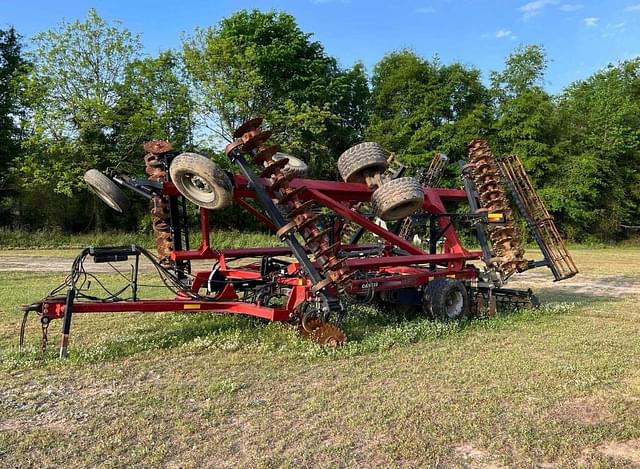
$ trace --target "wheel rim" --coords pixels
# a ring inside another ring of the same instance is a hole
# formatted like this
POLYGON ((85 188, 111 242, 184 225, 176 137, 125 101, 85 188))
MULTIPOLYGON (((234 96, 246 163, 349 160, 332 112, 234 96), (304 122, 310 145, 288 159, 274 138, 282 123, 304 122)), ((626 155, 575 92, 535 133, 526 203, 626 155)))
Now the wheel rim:
POLYGON ((348 175, 348 176, 345 180, 348 182, 355 182, 360 180, 364 180, 365 176, 369 173, 374 174, 379 172, 382 173, 387 170, 387 163, 373 162, 360 168, 348 175))
POLYGON ((106 204, 111 208, 119 212, 122 212, 122 207, 111 197, 105 192, 98 188, 93 186, 90 186, 93 192, 106 204))
POLYGON ((391 221, 401 219, 413 214, 422 207, 422 200, 416 199, 412 199, 414 200, 403 201, 393 206, 386 210, 381 214, 381 218, 391 221))
POLYGON ((447 296, 445 302, 445 312, 448 318, 454 319, 459 317, 462 315, 464 307, 464 298, 462 293, 458 290, 452 290, 447 296))
POLYGON ((216 194, 210 183, 203 178, 193 173, 184 173, 179 175, 177 183, 183 188, 183 192, 190 197, 203 203, 213 203, 216 199, 216 194))

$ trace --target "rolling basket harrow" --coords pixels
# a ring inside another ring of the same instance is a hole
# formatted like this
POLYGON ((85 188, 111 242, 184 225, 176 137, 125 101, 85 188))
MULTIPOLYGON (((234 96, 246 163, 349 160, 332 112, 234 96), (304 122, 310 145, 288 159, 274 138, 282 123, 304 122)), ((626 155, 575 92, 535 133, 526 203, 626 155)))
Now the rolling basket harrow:
POLYGON ((403 176, 403 168, 389 176, 389 154, 377 143, 365 142, 350 148, 337 159, 342 182, 306 179, 306 165, 297 158, 280 152, 278 144, 270 144, 271 132, 261 129, 261 118, 250 120, 237 129, 225 153, 241 174, 227 173, 206 157, 192 153, 177 154, 166 141, 147 142, 144 160, 148 179, 134 179, 111 170, 89 170, 84 178, 94 193, 115 210, 125 211, 129 202, 121 188, 129 189, 149 200, 158 256, 139 246, 89 247, 80 252, 63 284, 42 300, 26 306, 19 342, 23 345, 26 320, 31 311, 39 314, 45 348, 49 323, 62 318, 61 357, 67 354, 72 316, 78 313, 147 312, 211 312, 247 315, 295 324, 302 335, 329 347, 343 344, 348 338, 341 328, 346 301, 353 299, 421 309, 427 316, 446 321, 457 320, 469 314, 495 313, 497 305, 516 306, 539 305, 533 292, 503 288, 508 279, 516 273, 547 265, 557 281, 576 275, 577 270, 517 157, 495 158, 484 140, 476 140, 469 145, 469 161, 460 163, 464 189, 448 189, 436 187, 448 160, 438 153, 418 178, 403 176), (232 204, 240 206, 263 223, 284 243, 281 247, 257 247, 241 249, 217 249, 210 245, 209 214, 232 204), (87 257, 98 263, 131 262, 129 284, 103 298, 86 294, 89 280, 100 281, 83 267, 87 257), (143 299, 138 296, 138 271, 141 257, 153 265, 173 299, 143 299), (526 260, 511 208, 509 194, 544 256, 540 261, 526 260), (197 248, 190 248, 186 200, 198 205, 202 242, 197 248), (466 221, 472 224, 481 250, 466 250, 456 232, 457 223, 466 221), (444 204, 468 204, 469 213, 449 213, 444 204), (192 271, 192 261, 211 261, 211 269, 192 271), (423 238, 413 242, 420 228, 425 228, 423 238), (375 242, 361 242, 367 232, 375 242))

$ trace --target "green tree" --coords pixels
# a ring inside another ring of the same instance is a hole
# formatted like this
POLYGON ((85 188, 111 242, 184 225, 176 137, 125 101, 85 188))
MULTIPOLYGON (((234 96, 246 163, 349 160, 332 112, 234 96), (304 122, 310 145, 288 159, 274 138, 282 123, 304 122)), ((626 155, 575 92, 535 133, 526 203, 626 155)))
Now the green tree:
POLYGON ((487 132, 490 122, 489 94, 480 79, 480 71, 456 63, 444 66, 437 58, 428 61, 407 50, 389 53, 375 67, 373 71, 370 124, 366 133, 368 139, 377 141, 387 148, 398 153, 404 162, 414 167, 423 166, 430 158, 430 154, 436 150, 447 153, 454 159, 464 158, 466 154, 466 144, 472 139, 487 132))
POLYGON ((504 71, 491 73, 491 90, 496 106, 494 148, 500 153, 514 153, 521 157, 526 168, 536 184, 540 187, 556 169, 553 147, 558 137, 558 122, 556 110, 552 97, 546 93, 543 87, 547 61, 544 49, 536 44, 519 48, 506 59, 504 71))
POLYGON ((7 185, 9 169, 13 162, 20 154, 20 149, 22 134, 18 123, 24 115, 24 105, 22 91, 20 86, 21 78, 27 70, 27 64, 23 56, 20 38, 13 27, 0 31, 0 191, 7 185))
POLYGON ((117 163, 121 157, 115 151, 114 136, 115 109, 119 99, 119 87, 124 82, 126 67, 138 55, 141 48, 140 41, 119 23, 108 24, 91 8, 85 21, 62 22, 59 26, 35 36, 33 40, 35 46, 32 56, 34 66, 27 82, 27 89, 33 109, 30 137, 25 142, 26 155, 20 170, 31 184, 52 188, 54 192, 70 195, 81 183, 81 174, 90 167, 102 168, 117 163))
POLYGON ((335 59, 327 55, 320 43, 310 40, 310 35, 302 32, 291 15, 273 12, 265 13, 256 10, 238 12, 220 22, 219 26, 196 30, 193 37, 183 42, 184 63, 196 89, 199 114, 203 122, 218 140, 230 140, 234 129, 249 118, 261 116, 277 134, 285 149, 307 160, 316 173, 332 172, 335 155, 360 139, 366 120, 366 104, 368 89, 363 67, 359 64, 348 70, 340 70, 335 59))
POLYGON ((136 167, 140 167, 140 155, 142 146, 145 141, 160 139, 170 141, 176 149, 185 149, 192 146, 193 128, 193 104, 188 86, 180 72, 178 59, 172 51, 164 51, 155 58, 147 58, 135 60, 127 65, 123 83, 117 87, 118 101, 114 109, 115 119, 113 124, 115 147, 118 155, 128 157, 136 167))
POLYGON ((552 207, 567 227, 570 235, 579 239, 589 238, 612 239, 621 235, 619 225, 623 223, 636 225, 640 215, 640 121, 640 58, 610 66, 585 80, 574 83, 561 96, 559 106, 562 135, 558 144, 558 152, 562 157, 559 177, 549 194, 552 207))

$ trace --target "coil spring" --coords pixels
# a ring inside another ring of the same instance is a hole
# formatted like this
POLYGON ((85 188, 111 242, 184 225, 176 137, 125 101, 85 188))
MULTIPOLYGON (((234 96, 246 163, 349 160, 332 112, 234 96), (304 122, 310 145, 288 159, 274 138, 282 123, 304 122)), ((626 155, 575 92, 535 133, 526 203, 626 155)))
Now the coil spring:
MULTIPOLYGON (((166 264, 169 262, 169 257, 174 248, 170 222, 169 202, 166 196, 154 195, 150 201, 150 209, 152 217, 152 227, 154 234, 158 254, 161 259, 161 263, 166 264)), ((149 179, 155 181, 163 182, 167 180, 166 171, 166 166, 164 160, 161 156, 165 153, 171 151, 172 147, 169 142, 158 140, 144 143, 144 149, 146 153, 144 157, 145 167, 145 171, 149 179)))
POLYGON ((273 160, 273 155, 281 149, 279 145, 265 145, 272 133, 260 130, 261 119, 255 119, 244 124, 235 131, 234 138, 241 138, 244 143, 244 150, 253 154, 253 163, 265 167, 260 176, 270 181, 272 192, 289 223, 280 228, 277 234, 282 236, 293 231, 299 232, 304 240, 308 249, 312 252, 326 279, 313 286, 313 291, 319 291, 333 283, 341 292, 347 287, 350 277, 349 270, 346 265, 346 260, 338 256, 339 242, 331 244, 328 237, 329 233, 333 228, 320 229, 317 224, 320 215, 312 213, 314 201, 302 201, 300 197, 303 188, 294 189, 290 187, 289 180, 293 178, 292 174, 285 174, 282 170, 288 161, 287 159, 273 160))
POLYGON ((507 277, 524 267, 527 262, 524 258, 524 251, 520 246, 520 238, 512 216, 507 194, 504 188, 497 163, 486 141, 481 139, 476 139, 468 145, 469 157, 469 166, 479 198, 481 208, 491 212, 500 212, 504 214, 506 221, 503 225, 489 225, 489 235, 495 255, 492 261, 502 272, 507 277))

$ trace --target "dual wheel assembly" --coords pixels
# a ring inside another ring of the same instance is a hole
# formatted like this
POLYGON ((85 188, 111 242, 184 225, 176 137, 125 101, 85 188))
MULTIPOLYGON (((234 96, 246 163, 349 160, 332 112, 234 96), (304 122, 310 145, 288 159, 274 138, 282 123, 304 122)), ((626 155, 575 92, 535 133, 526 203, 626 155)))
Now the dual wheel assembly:
POLYGON ((354 183, 365 183, 371 188, 375 190, 371 198, 371 206, 373 215, 387 221, 399 220, 408 217, 423 207, 424 195, 420 182, 415 177, 402 177, 394 179, 387 179, 384 174, 388 166, 388 156, 384 149, 376 142, 364 142, 350 148, 341 155, 337 163, 340 175, 345 182, 354 183))

